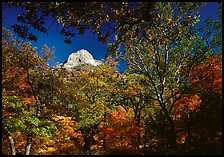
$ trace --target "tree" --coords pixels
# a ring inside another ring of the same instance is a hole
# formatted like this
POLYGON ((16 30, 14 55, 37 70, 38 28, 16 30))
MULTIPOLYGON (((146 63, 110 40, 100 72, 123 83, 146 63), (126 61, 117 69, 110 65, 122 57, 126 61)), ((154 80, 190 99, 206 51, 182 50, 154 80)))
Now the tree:
MULTIPOLYGON (((45 136, 51 135, 51 130, 54 130, 55 128, 49 120, 41 117, 42 112, 41 107, 43 108, 46 103, 40 105, 39 103, 44 96, 42 90, 46 90, 46 86, 38 86, 32 77, 42 74, 42 76, 47 69, 47 64, 41 57, 37 55, 36 50, 32 48, 30 43, 26 44, 21 41, 17 41, 13 38, 12 34, 2 28, 3 38, 3 81, 2 79, 3 87, 3 122, 4 128, 10 140, 13 152, 11 153, 15 155, 15 150, 13 147, 12 134, 25 134, 27 137, 25 149, 25 153, 26 155, 30 154, 30 150, 32 142, 32 138, 36 135, 45 136)), ((48 80, 45 80, 38 78, 43 84, 47 84, 48 80)))
MULTIPOLYGON (((142 120, 145 113, 145 109, 150 106, 150 101, 151 99, 146 96, 150 95, 150 94, 145 85, 146 79, 148 79, 143 76, 145 75, 141 75, 135 74, 125 73, 123 77, 120 79, 118 88, 120 88, 119 95, 121 100, 122 98, 123 100, 119 102, 123 104, 121 105, 125 108, 132 108, 134 113, 134 117, 136 125, 136 127, 140 128, 144 127, 142 126, 144 125, 142 120)), ((138 137, 137 143, 138 147, 141 143, 141 137, 140 132, 138 132, 138 137)))
POLYGON ((125 34, 131 27, 137 23, 142 23, 142 21, 151 21, 150 11, 154 8, 154 3, 148 2, 104 2, 63 2, 8 2, 3 4, 6 7, 11 7, 11 6, 23 8, 25 12, 17 17, 17 21, 25 25, 14 24, 12 27, 17 34, 21 37, 25 39, 37 41, 37 37, 34 33, 30 32, 30 29, 26 25, 29 25, 36 30, 47 34, 48 30, 54 22, 63 26, 60 33, 66 37, 64 41, 67 43, 71 43, 70 37, 74 37, 76 32, 75 28, 78 30, 79 34, 83 34, 85 30, 91 28, 93 32, 98 34, 99 41, 105 42, 110 38, 108 37, 118 30, 122 32, 120 39, 125 38, 125 34), (48 28, 46 25, 46 20, 50 15, 52 19, 52 23, 48 28))
MULTIPOLYGON (((61 100, 62 104, 67 110, 66 115, 71 116, 78 124, 77 128, 81 133, 83 140, 80 145, 81 145, 83 150, 85 154, 91 154, 91 145, 97 142, 94 138, 98 133, 98 126, 102 123, 105 118, 105 114, 110 110, 110 101, 111 93, 114 88, 112 83, 111 85, 111 80, 115 79, 117 75, 116 72, 116 68, 111 66, 107 63, 105 63, 97 67, 93 67, 89 69, 78 70, 74 68, 73 70, 64 70, 67 71, 64 76, 61 75, 62 82, 61 87, 63 88, 62 93, 58 95, 59 100, 61 100)), ((113 63, 111 60, 111 64, 113 63)))
MULTIPOLYGON (((176 139, 176 133, 174 120, 172 114, 173 107, 180 98, 185 94, 190 92, 198 83, 190 84, 192 69, 194 65, 205 60, 209 55, 210 52, 220 46, 220 40, 205 40, 198 34, 195 25, 199 20, 199 16, 196 12, 201 4, 195 3, 184 3, 184 7, 181 3, 170 3, 166 4, 162 3, 158 3, 155 6, 155 11, 151 13, 154 20, 148 25, 148 21, 141 25, 142 24, 137 24, 126 33, 130 36, 124 40, 120 45, 120 49, 114 49, 116 50, 111 52, 118 55, 124 59, 132 72, 142 74, 148 78, 150 87, 153 92, 151 96, 152 99, 157 101, 165 118, 163 119, 165 128, 169 128, 166 133, 166 136, 172 148, 178 151, 178 145, 176 139), (145 33, 141 33, 143 29, 145 33)), ((111 51, 117 45, 111 44, 111 51)))
MULTIPOLYGON (((186 144, 189 147, 193 147, 193 151, 198 154, 201 154, 201 152, 206 152, 206 154, 221 154, 221 134, 220 136, 222 122, 221 118, 222 94, 221 95, 222 88, 221 83, 222 85, 222 58, 221 53, 217 53, 212 55, 206 62, 199 64, 194 67, 194 73, 192 78, 192 82, 198 82, 198 85, 191 91, 199 96, 201 102, 197 112, 189 116, 188 121, 188 125, 191 129, 191 133, 188 133, 188 136, 186 144)), ((188 150, 189 148, 185 149, 188 150)))

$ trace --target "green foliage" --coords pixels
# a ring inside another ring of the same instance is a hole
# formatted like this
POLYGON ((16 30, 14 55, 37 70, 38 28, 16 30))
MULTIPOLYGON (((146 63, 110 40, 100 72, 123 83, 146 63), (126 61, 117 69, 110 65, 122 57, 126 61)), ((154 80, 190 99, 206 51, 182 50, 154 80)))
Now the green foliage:
MULTIPOLYGON (((4 132, 6 132, 7 136, 21 135, 22 136, 26 135, 30 137, 25 141, 29 143, 29 139, 40 136, 49 137, 52 135, 52 131, 54 132, 56 126, 49 121, 47 126, 42 126, 43 120, 41 117, 44 113, 46 117, 46 115, 43 111, 43 107, 48 104, 50 104, 53 92, 51 94, 52 88, 52 84, 54 79, 52 71, 48 70, 47 59, 51 58, 49 55, 50 50, 45 46, 44 50, 45 54, 45 60, 38 56, 35 48, 33 48, 29 42, 27 43, 20 41, 15 40, 12 34, 3 29, 3 72, 3 89, 2 93, 3 97, 2 102, 3 120, 4 132)), ((15 136, 15 138, 20 138, 19 136, 15 136)))

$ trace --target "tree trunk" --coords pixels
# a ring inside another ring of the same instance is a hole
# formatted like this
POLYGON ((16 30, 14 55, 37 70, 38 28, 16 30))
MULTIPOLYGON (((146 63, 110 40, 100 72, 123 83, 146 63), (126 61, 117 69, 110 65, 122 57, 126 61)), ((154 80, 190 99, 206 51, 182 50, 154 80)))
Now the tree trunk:
POLYGON ((167 138, 170 143, 171 147, 176 151, 177 151, 178 154, 179 152, 179 150, 178 145, 176 140, 176 136, 175 125, 173 120, 172 117, 171 118, 166 108, 164 103, 162 102, 164 101, 160 102, 161 107, 165 115, 165 116, 167 119, 169 123, 169 127, 170 127, 168 136, 167 138))
POLYGON ((28 135, 25 148, 25 155, 30 155, 30 151, 32 143, 32 136, 30 135, 28 135))
POLYGON ((31 143, 27 145, 26 144, 26 148, 25 155, 30 155, 31 143))
POLYGON ((14 146, 14 141, 11 135, 8 136, 9 143, 10 141, 11 154, 12 155, 16 155, 15 144, 14 146))
POLYGON ((178 154, 179 152, 179 150, 178 145, 176 140, 176 136, 175 125, 172 119, 169 117, 168 119, 170 126, 170 135, 169 133, 170 137, 167 137, 171 140, 169 140, 172 148, 177 151, 178 154))
POLYGON ((90 144, 90 143, 89 139, 85 139, 84 137, 85 142, 84 147, 84 154, 87 155, 91 155, 90 144))
MULTIPOLYGON (((140 130, 137 134, 137 146, 139 147, 141 143, 141 139, 140 130)), ((140 121, 141 115, 141 111, 139 111, 137 118, 137 127, 140 128, 140 121)))
MULTIPOLYGON (((106 135, 107 134, 103 133, 103 148, 106 149, 106 135)), ((107 116, 106 112, 106 108, 104 106, 104 125, 106 125, 106 116, 107 116)))
POLYGON ((91 151, 90 153, 90 142, 89 133, 90 135, 89 131, 90 133, 89 129, 84 128, 82 129, 81 130, 84 141, 83 150, 84 150, 84 154, 86 155, 90 155, 91 151))

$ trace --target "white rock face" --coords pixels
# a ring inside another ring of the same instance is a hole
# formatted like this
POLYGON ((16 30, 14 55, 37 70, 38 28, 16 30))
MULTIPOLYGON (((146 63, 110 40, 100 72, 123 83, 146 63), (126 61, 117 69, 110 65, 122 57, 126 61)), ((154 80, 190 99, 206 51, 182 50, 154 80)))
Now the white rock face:
POLYGON ((101 61, 93 59, 93 56, 86 50, 82 49, 76 52, 71 54, 67 60, 67 61, 64 65, 63 63, 63 67, 68 68, 74 67, 77 66, 84 64, 86 64, 94 66, 98 66, 98 65, 102 64, 101 61))

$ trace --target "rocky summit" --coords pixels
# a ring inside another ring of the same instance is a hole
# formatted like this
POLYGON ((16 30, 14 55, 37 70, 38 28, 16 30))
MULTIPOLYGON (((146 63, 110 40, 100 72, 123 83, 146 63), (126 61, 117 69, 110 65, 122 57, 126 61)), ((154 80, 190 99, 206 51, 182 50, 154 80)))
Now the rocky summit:
POLYGON ((68 57, 67 62, 66 60, 62 66, 65 68, 72 68, 77 66, 84 65, 97 66, 103 63, 100 62, 102 61, 97 60, 96 61, 93 57, 87 50, 82 49, 78 51, 73 53, 68 57))

